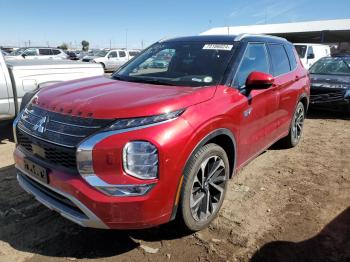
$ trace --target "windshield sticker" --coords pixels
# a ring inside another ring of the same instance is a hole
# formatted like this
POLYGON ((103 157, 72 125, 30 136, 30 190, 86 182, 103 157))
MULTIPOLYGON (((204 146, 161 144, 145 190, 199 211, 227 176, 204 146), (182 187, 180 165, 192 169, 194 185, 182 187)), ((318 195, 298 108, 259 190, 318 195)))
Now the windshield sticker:
POLYGON ((211 50, 221 50, 228 51, 232 50, 233 45, 223 44, 205 44, 202 49, 211 50))

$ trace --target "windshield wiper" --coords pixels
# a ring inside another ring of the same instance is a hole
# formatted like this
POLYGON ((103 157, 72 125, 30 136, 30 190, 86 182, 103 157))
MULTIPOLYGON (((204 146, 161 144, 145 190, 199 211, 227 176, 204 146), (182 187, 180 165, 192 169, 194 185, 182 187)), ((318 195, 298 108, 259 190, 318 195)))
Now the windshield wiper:
POLYGON ((131 78, 125 81, 127 81, 141 83, 153 84, 160 85, 168 85, 173 86, 177 84, 171 83, 172 82, 157 79, 143 78, 131 78))

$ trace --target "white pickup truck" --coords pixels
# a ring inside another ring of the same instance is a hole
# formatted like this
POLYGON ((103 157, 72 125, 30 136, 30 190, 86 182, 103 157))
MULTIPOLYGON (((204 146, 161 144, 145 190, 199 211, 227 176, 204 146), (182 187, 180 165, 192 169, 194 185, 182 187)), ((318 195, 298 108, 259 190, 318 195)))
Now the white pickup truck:
POLYGON ((33 60, 5 61, 1 52, 0 51, 0 121, 13 119, 19 111, 22 99, 26 93, 28 94, 36 92, 39 88, 60 82, 82 78, 103 75, 104 71, 101 65, 96 63, 84 63, 72 61, 33 60))

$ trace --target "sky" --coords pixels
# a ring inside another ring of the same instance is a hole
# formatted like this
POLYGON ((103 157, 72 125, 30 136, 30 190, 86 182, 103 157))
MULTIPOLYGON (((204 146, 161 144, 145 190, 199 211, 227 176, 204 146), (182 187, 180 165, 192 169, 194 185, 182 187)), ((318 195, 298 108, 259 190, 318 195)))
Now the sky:
POLYGON ((101 0, 97 1, 85 0, 62 0, 58 1, 48 0, 0 0, 0 45, 23 46, 30 42, 31 46, 57 46, 66 41, 71 47, 80 48, 82 39, 90 42, 90 46, 95 48, 116 47, 140 48, 145 47, 160 39, 167 37, 191 35, 196 35, 213 27, 277 23, 350 18, 350 0, 255 0, 171 0, 101 0))

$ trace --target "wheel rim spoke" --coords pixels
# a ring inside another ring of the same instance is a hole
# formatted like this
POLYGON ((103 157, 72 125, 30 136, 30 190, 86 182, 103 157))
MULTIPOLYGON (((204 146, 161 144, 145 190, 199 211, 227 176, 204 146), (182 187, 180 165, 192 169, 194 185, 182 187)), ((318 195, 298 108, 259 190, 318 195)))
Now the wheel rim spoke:
POLYGON ((190 207, 193 218, 198 221, 205 221, 212 215, 216 212, 220 202, 223 197, 224 190, 226 182, 226 168, 224 163, 222 159, 218 156, 211 156, 202 162, 198 171, 198 172, 194 178, 192 187, 191 192, 190 203, 190 207))

